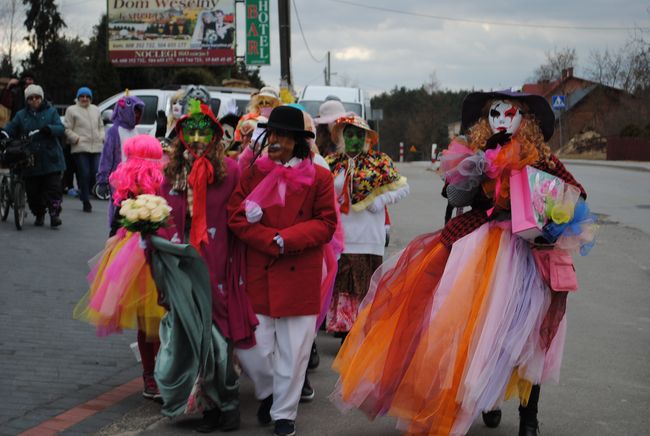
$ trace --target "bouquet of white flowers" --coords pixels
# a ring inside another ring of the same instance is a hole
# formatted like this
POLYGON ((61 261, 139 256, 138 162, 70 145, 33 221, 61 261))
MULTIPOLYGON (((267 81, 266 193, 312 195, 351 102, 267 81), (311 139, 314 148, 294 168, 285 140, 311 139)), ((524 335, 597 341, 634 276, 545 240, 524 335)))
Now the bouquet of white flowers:
POLYGON ((127 199, 122 201, 119 213, 122 218, 120 221, 121 226, 132 232, 140 232, 144 234, 152 234, 165 225, 170 214, 171 208, 163 197, 147 194, 142 194, 133 199, 127 199))

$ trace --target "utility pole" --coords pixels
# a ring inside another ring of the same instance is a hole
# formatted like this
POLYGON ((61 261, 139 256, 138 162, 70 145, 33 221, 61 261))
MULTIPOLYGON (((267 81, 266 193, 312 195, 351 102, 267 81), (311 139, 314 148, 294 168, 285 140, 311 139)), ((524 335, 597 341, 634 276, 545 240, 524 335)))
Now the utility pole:
POLYGON ((290 13, 289 0, 278 0, 279 29, 280 45, 281 71, 281 88, 286 88, 293 92, 293 87, 291 75, 291 49, 290 30, 291 26, 290 21, 290 13))
POLYGON ((330 86, 331 84, 331 70, 330 55, 330 51, 327 51, 327 57, 326 76, 326 86, 330 86))

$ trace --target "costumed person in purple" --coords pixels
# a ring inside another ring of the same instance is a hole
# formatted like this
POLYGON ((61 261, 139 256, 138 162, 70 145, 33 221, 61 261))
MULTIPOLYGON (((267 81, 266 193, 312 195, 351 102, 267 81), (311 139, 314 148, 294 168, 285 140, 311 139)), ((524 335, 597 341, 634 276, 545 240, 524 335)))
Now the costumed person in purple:
POLYGON ((455 138, 442 158, 442 168, 445 173, 445 193, 453 205, 472 209, 450 220, 441 231, 419 236, 404 249, 386 261, 375 273, 357 319, 333 365, 340 377, 331 398, 343 409, 358 407, 372 419, 385 413, 398 418, 398 428, 408 434, 465 435, 476 418, 486 411, 485 423, 493 427, 499 424, 499 407, 506 398, 520 397, 520 436, 538 435, 537 409, 541 383, 558 381, 566 331, 565 309, 568 292, 578 288, 569 249, 586 254, 593 244, 595 218, 584 203, 585 191, 545 144, 553 134, 555 117, 547 101, 541 96, 504 91, 470 93, 462 103, 462 130, 467 136, 455 138))
POLYGON ((88 278, 91 285, 88 293, 75 308, 74 317, 96 325, 98 336, 119 333, 125 328, 138 330, 137 341, 143 369, 144 397, 157 400, 160 395, 154 379, 154 366, 160 343, 158 331, 161 319, 166 310, 158 304, 158 293, 142 242, 144 231, 129 230, 126 221, 134 224, 141 220, 152 220, 159 224, 170 211, 163 198, 157 197, 161 202, 154 201, 150 202, 136 197, 143 194, 152 198, 158 194, 164 179, 162 168, 162 146, 156 139, 148 135, 139 135, 125 140, 123 148, 125 159, 109 177, 113 190, 112 200, 115 204, 116 212, 113 222, 115 226, 101 254, 95 257, 96 261, 88 278), (132 207, 125 207, 123 202, 134 203, 132 207))
POLYGON ((256 398, 261 401, 256 415, 261 426, 275 421, 275 436, 295 435, 295 422, 311 348, 315 336, 317 319, 321 309, 321 299, 324 247, 332 238, 337 224, 335 201, 331 173, 313 163, 308 138, 314 138, 313 132, 306 130, 302 111, 291 106, 279 106, 272 110, 268 122, 257 125, 265 130, 259 155, 268 143, 268 154, 257 159, 245 169, 229 203, 229 227, 246 245, 246 290, 260 323, 255 333, 256 345, 248 350, 237 350, 237 355, 246 374, 254 381, 256 398))
POLYGON ((227 225, 227 203, 239 180, 239 167, 235 161, 225 156, 224 146, 222 142, 223 130, 209 106, 191 98, 188 102, 188 112, 176 122, 176 138, 172 141, 170 160, 165 168, 166 181, 164 195, 172 209, 171 224, 166 231, 171 242, 190 243, 200 254, 208 268, 211 287, 211 343, 209 354, 196 356, 200 361, 187 358, 196 351, 177 338, 187 334, 191 341, 200 342, 201 330, 194 327, 201 323, 202 307, 192 307, 191 298, 181 307, 172 305, 170 313, 176 313, 175 323, 166 322, 162 325, 169 331, 163 342, 156 370, 156 377, 164 402, 162 413, 169 417, 201 411, 204 417, 195 430, 202 432, 237 430, 240 425, 239 398, 239 378, 233 363, 233 348, 250 348, 255 344, 254 333, 257 320, 243 288, 243 248, 230 232, 227 225))
POLYGON ((385 222, 385 206, 394 204, 408 196, 409 188, 406 178, 400 175, 389 156, 371 148, 377 144, 378 136, 363 119, 355 115, 345 115, 335 120, 332 129, 332 139, 338 144, 338 151, 326 157, 334 177, 334 183, 341 210, 341 220, 345 235, 345 247, 338 263, 338 271, 334 287, 334 291, 327 318, 327 330, 342 338, 342 342, 355 321, 360 305, 368 290, 371 276, 383 260, 386 239, 385 222))
MULTIPOLYGON (((106 131, 102 152, 99 163, 99 169, 96 178, 98 186, 97 190, 100 195, 107 196, 110 192, 109 177, 115 171, 117 167, 125 158, 124 151, 122 146, 126 140, 137 135, 135 127, 139 122, 144 111, 144 102, 136 96, 130 96, 127 89, 124 96, 117 101, 114 107, 112 118, 113 125, 106 131)), ((109 228, 113 222, 114 213, 113 200, 109 204, 109 228)))

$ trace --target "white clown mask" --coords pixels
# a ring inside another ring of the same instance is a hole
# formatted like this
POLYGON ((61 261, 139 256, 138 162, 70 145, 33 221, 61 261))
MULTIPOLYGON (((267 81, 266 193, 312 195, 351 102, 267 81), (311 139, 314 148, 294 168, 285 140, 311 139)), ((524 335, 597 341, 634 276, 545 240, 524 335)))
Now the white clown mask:
POLYGON ((510 102, 502 100, 495 100, 490 107, 488 118, 491 129, 493 133, 504 132, 511 134, 515 134, 520 126, 523 117, 521 110, 510 102))
POLYGON ((179 100, 172 105, 172 117, 175 119, 179 119, 183 114, 183 105, 181 101, 179 100))

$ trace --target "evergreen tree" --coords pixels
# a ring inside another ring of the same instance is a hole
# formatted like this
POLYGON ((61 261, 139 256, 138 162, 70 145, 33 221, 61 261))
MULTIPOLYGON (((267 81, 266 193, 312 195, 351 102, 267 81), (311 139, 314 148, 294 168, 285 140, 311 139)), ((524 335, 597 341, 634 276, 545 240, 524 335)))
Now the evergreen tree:
POLYGON ((26 7, 26 18, 24 23, 29 33, 27 37, 28 42, 32 49, 29 60, 33 67, 38 66, 43 63, 44 54, 49 45, 53 44, 60 37, 59 33, 66 25, 61 16, 54 0, 23 0, 23 3, 26 7))

